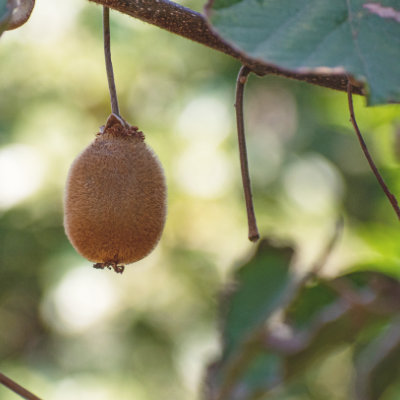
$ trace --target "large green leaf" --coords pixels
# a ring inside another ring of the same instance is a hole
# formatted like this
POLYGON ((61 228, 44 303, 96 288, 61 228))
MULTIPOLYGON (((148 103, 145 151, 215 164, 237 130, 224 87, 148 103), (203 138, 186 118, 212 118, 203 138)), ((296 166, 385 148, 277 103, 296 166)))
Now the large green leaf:
POLYGON ((369 104, 380 104, 392 101, 400 102, 400 76, 398 67, 400 62, 400 0, 382 0, 378 3, 370 0, 215 0, 207 7, 209 19, 214 30, 229 44, 255 60, 287 70, 298 72, 307 72, 348 73, 361 81, 365 81, 369 92, 369 104))

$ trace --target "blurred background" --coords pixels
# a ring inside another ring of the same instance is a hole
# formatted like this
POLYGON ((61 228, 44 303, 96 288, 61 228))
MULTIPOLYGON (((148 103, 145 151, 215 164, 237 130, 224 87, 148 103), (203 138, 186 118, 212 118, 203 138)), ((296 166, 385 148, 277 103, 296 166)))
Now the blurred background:
MULTIPOLYGON (((217 302, 219 290, 229 279, 231 271, 249 256, 254 246, 247 239, 247 227, 238 156, 233 103, 238 62, 207 48, 115 12, 111 13, 112 54, 122 117, 145 132, 147 143, 156 151, 164 167, 168 185, 168 217, 162 240, 154 252, 144 260, 128 267, 123 275, 93 269, 90 263, 76 253, 64 235, 62 208, 63 190, 69 166, 80 151, 90 143, 110 112, 102 43, 102 8, 81 0, 39 0, 28 23, 20 29, 4 33, 0 45, 0 370, 42 398, 56 400, 104 400, 108 399, 165 400, 198 399, 205 365, 219 354, 217 302)), ((349 121, 346 94, 272 76, 261 78, 251 76, 244 99, 249 159, 258 224, 262 235, 297 247, 297 269, 308 269, 332 234, 335 221, 343 214, 346 226, 341 240, 323 273, 331 276, 352 267, 369 266, 398 277, 400 269, 400 232, 395 214, 380 189, 363 156, 349 121)), ((373 155, 392 192, 400 196, 400 107, 396 105, 366 108, 363 98, 354 98, 358 122, 373 155)), ((351 373, 348 348, 326 360, 308 384, 310 393, 324 393, 324 399, 348 399, 348 377, 351 373)), ((203 5, 200 0, 190 0, 181 4, 201 12, 203 5)), ((17 399, 16 395, 0 386, 0 400, 17 399)), ((291 395, 290 399, 306 399, 300 395, 291 395)))

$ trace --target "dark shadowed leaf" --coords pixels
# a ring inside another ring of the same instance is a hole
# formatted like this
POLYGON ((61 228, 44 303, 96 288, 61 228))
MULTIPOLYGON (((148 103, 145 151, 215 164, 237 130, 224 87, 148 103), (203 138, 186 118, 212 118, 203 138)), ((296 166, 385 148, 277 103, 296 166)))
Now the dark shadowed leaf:
POLYGON ((269 65, 274 65, 282 69, 298 72, 349 73, 358 80, 366 82, 369 92, 369 104, 379 104, 394 101, 400 102, 400 76, 398 69, 400 58, 400 4, 398 0, 386 0, 378 2, 362 0, 215 0, 208 10, 209 19, 214 30, 228 43, 251 58, 269 65))

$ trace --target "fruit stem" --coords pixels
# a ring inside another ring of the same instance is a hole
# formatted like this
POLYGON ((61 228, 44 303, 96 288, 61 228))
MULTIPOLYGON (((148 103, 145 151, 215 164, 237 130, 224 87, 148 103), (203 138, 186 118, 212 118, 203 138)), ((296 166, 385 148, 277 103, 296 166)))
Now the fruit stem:
POLYGON ((240 161, 243 186, 246 205, 248 224, 248 237, 250 241, 256 242, 259 238, 259 234, 257 226, 252 197, 251 184, 248 165, 247 153, 245 135, 243 111, 243 99, 244 87, 248 76, 251 71, 247 66, 243 65, 242 66, 238 74, 236 85, 236 100, 235 104, 237 125, 237 129, 240 161))
POLYGON ((103 28, 104 48, 106 69, 111 103, 112 114, 113 113, 120 117, 119 110, 118 102, 115 84, 112 61, 111 59, 110 36, 109 9, 109 8, 105 6, 103 8, 103 28))
POLYGON ((399 220, 400 220, 400 209, 396 198, 389 190, 387 186, 379 172, 374 162, 357 124, 355 116, 352 95, 352 85, 349 77, 347 87, 347 91, 348 103, 350 115, 350 120, 353 126, 363 152, 375 176, 383 191, 389 200, 399 220))

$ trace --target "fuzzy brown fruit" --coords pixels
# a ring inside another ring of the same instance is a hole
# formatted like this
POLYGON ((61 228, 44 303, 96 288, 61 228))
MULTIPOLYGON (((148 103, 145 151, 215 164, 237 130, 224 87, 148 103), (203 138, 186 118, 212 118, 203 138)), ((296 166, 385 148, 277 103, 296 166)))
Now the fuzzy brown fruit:
POLYGON ((164 226, 166 215, 166 187, 164 174, 161 165, 152 150, 145 144, 143 134, 112 113, 105 126, 90 145, 75 159, 68 174, 64 202, 64 225, 66 233, 73 246, 82 256, 95 263, 96 268, 112 267, 117 272, 122 272, 124 267, 119 264, 128 264, 140 260, 151 252, 159 240, 164 226))

